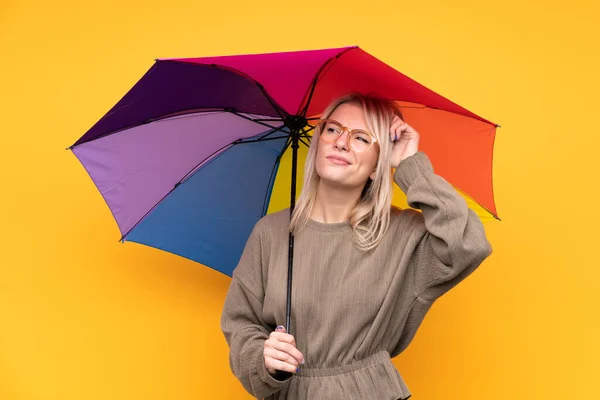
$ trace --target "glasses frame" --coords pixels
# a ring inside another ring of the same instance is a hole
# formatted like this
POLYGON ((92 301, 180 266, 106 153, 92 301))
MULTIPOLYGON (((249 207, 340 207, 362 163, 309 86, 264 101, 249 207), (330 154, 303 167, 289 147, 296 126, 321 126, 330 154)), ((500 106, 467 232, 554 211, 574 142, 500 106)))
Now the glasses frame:
POLYGON ((343 125, 338 121, 333 119, 327 118, 329 119, 321 119, 317 121, 317 126, 319 130, 319 138, 326 142, 331 143, 336 142, 344 132, 348 132, 348 145, 353 151, 361 153, 369 150, 374 144, 378 142, 377 137, 371 133, 365 130, 361 129, 351 129, 343 125), (360 150, 358 151, 352 148, 352 142, 350 139, 354 133, 359 133, 366 134, 373 139, 369 146, 364 150, 360 150), (335 139, 330 141, 323 138, 323 130, 325 126, 329 122, 334 123, 341 128, 340 132, 335 139))

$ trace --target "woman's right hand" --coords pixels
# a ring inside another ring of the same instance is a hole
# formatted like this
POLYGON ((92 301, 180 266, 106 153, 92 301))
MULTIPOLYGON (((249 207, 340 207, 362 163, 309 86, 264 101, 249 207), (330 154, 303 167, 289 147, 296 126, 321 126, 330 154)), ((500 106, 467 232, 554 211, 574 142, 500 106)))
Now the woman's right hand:
POLYGON ((269 339, 265 340, 263 354, 266 368, 271 375, 275 375, 276 370, 285 371, 292 373, 296 373, 299 365, 304 363, 304 356, 297 350, 295 340, 293 336, 286 333, 284 326, 278 326, 275 331, 271 333, 269 339))

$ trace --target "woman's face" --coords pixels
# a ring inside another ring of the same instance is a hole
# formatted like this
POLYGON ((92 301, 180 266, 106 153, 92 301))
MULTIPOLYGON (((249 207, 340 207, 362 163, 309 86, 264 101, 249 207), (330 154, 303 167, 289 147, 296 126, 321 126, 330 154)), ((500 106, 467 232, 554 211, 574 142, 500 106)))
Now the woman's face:
MULTIPOLYGON (((377 143, 373 143, 367 150, 360 152, 353 150, 362 146, 350 146, 350 140, 365 141, 360 137, 349 138, 349 133, 346 129, 336 140, 329 142, 321 138, 318 144, 315 163, 316 170, 322 181, 327 184, 351 188, 363 188, 369 178, 373 179, 379 155, 379 147, 377 143)), ((368 132, 362 108, 356 104, 344 103, 336 108, 328 119, 337 121, 342 126, 351 129, 360 129, 368 132)), ((328 135, 324 130, 320 136, 328 135)))

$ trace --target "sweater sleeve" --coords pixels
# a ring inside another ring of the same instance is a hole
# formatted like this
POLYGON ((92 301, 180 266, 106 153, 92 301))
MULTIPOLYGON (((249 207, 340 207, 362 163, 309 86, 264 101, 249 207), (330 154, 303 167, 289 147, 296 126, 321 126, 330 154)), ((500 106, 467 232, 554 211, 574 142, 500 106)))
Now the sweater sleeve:
POLYGON ((415 293, 420 301, 430 303, 451 289, 473 272, 493 251, 486 237, 482 223, 476 213, 468 207, 465 200, 446 180, 435 174, 429 158, 422 151, 401 161, 394 175, 394 179, 407 196, 408 203, 411 207, 422 210, 421 222, 425 227, 425 232, 416 247, 412 257, 414 278, 415 293))
POLYGON ((225 301, 221 317, 221 328, 230 349, 229 360, 231 370, 248 392, 256 398, 264 398, 281 389, 290 380, 278 381, 269 374, 264 363, 263 349, 265 340, 269 337, 268 326, 261 317, 264 295, 261 256, 261 220, 254 228, 247 242, 239 262, 234 271, 225 301))

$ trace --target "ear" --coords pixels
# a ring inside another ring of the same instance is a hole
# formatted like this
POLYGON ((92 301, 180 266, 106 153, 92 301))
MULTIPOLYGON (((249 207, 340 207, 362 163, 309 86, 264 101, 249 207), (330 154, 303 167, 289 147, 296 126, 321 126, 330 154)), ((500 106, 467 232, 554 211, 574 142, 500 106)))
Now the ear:
POLYGON ((375 179, 376 173, 376 168, 369 176, 370 179, 373 180, 375 179))

